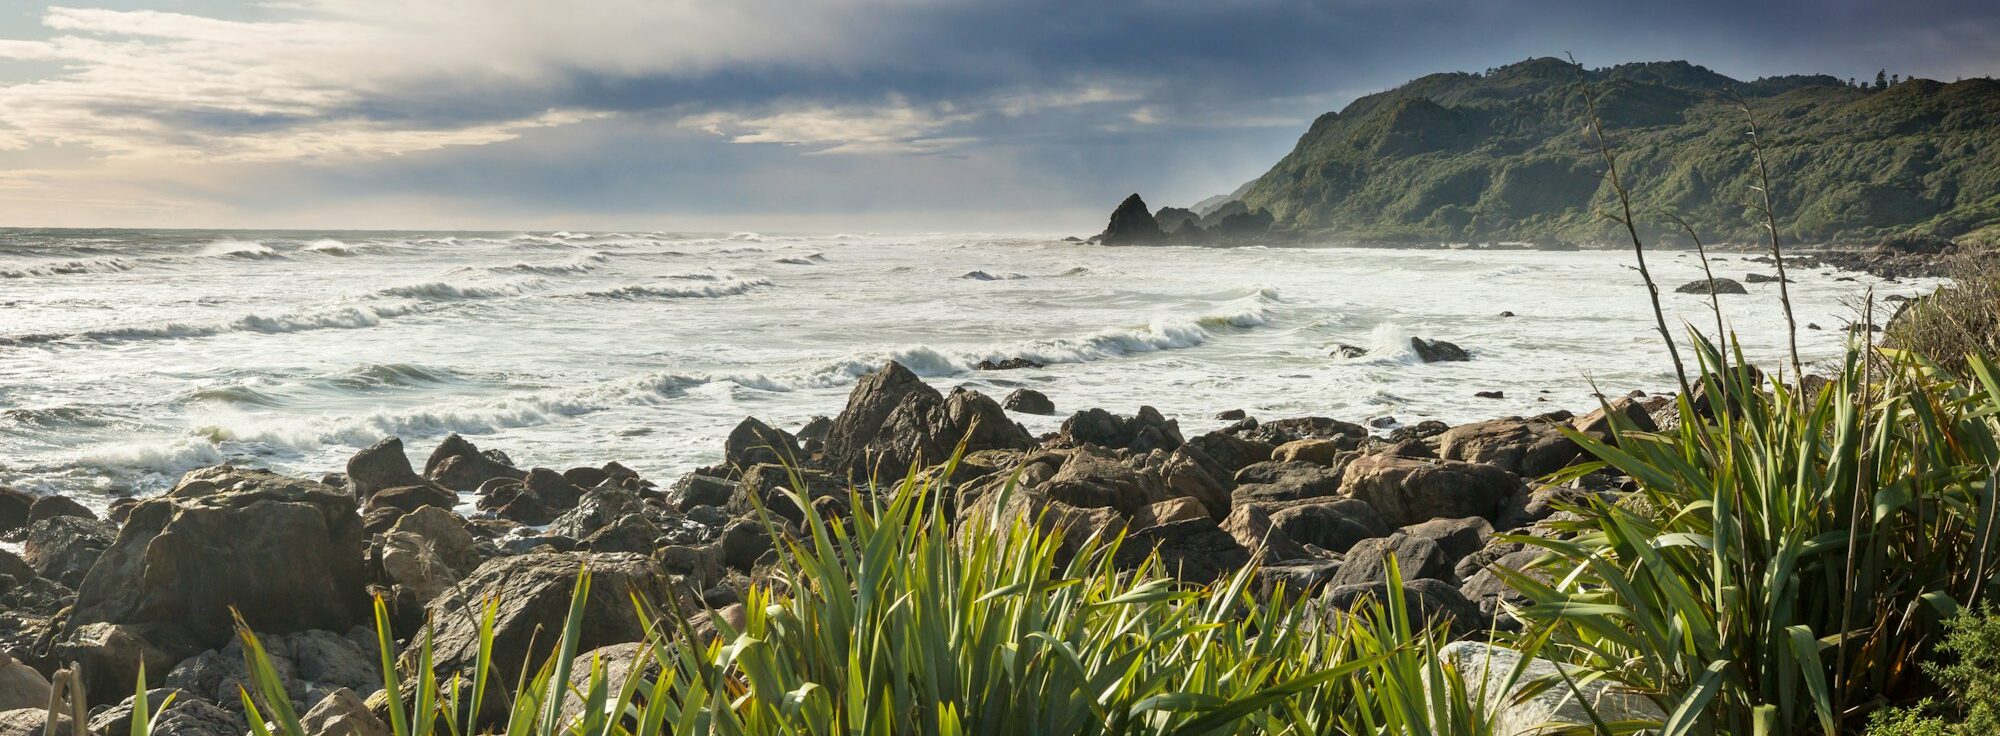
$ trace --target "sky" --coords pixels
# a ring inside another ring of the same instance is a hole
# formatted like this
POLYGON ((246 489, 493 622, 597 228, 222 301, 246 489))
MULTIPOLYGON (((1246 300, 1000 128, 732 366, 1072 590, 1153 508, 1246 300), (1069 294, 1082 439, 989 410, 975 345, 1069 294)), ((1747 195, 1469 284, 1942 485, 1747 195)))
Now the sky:
POLYGON ((1314 116, 1434 71, 1473 71, 1568 51, 1590 66, 1683 58, 1738 78, 1809 72, 1869 79, 1876 70, 1939 79, 2000 75, 2000 1, 1684 0, 1672 3, 1546 0, 274 0, 78 0, 76 5, 0 0, 0 226, 370 229, 636 229, 657 230, 1094 232, 1124 195, 1140 191, 1152 205, 1186 205, 1254 178, 1289 150, 1314 116))

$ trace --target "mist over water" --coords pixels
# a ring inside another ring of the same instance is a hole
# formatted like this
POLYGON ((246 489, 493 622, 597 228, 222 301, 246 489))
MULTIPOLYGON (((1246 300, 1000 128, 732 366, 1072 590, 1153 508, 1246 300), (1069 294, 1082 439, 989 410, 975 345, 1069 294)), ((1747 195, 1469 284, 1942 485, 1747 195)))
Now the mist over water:
MULTIPOLYGON (((340 470, 349 454, 387 435, 402 435, 417 463, 441 437, 456 431, 527 464, 560 468, 616 460, 662 482, 720 458, 722 438, 746 414, 789 429, 839 411, 854 380, 887 360, 896 359, 943 390, 963 384, 999 397, 1020 386, 1048 393, 1062 414, 1095 406, 1126 414, 1152 404, 1192 433, 1217 427, 1216 411, 1242 407, 1257 416, 1468 420, 1592 406, 1591 383, 1609 392, 1670 389, 1674 380, 1629 253, 1282 248, 1109 248, 1013 237, 626 233, 512 233, 0 231, 0 485, 75 494, 100 507, 115 495, 159 491, 188 469, 228 461, 307 475, 340 470), (1410 335, 1454 341, 1476 356, 1468 363, 1420 364, 1406 347, 1410 335), (1044 370, 973 371, 978 362, 1019 357, 1049 364, 1044 370), (1365 358, 1328 357, 1341 342, 1371 348, 1365 358), (1486 389, 1506 392, 1501 401, 1473 397, 1486 389)), ((1799 334, 1809 360, 1836 357, 1862 292, 1916 295, 1933 284, 1795 269, 1797 318, 1828 328, 1799 334)), ((1756 360, 1777 360, 1784 342, 1775 284, 1749 284, 1751 295, 1723 297, 1727 315, 1756 360)), ((1691 253, 1659 252, 1652 260, 1674 318, 1711 325, 1704 298, 1670 291, 1701 274, 1691 253)), ((1737 279, 1772 269, 1728 253, 1717 274, 1737 279)), ((1063 417, 1019 416, 1032 432, 1053 431, 1063 417)))

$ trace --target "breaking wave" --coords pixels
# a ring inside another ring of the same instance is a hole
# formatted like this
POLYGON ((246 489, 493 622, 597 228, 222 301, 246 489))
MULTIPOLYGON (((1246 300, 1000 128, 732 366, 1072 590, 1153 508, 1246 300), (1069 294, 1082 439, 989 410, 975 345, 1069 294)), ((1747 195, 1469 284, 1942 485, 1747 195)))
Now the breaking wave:
POLYGON ((111 273, 127 271, 133 268, 132 262, 117 258, 101 258, 103 259, 73 260, 0 269, 0 278, 20 278, 99 273, 111 273))
POLYGON ((207 245, 199 254, 209 257, 221 257, 252 260, 283 258, 281 254, 260 242, 225 239, 215 241, 207 245))
POLYGON ((487 299, 521 295, 543 287, 548 282, 538 279, 490 286, 463 286, 442 282, 428 282, 388 288, 377 293, 383 296, 432 301, 455 301, 487 299))
POLYGON ((768 279, 756 278, 740 280, 720 280, 697 286, 650 286, 634 285, 608 290, 586 292, 584 296, 609 299, 630 300, 661 298, 714 298, 735 295, 772 284, 768 279))

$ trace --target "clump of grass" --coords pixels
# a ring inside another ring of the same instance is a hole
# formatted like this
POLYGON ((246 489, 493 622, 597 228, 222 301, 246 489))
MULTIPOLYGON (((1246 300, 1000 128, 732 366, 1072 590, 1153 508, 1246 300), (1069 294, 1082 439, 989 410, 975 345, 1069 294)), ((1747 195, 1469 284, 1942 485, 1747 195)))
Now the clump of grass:
POLYGON ((1928 698, 1912 707, 1878 710, 1870 719, 1868 736, 1983 736, 2000 732, 2000 614, 1983 605, 1976 613, 1969 611, 1949 621, 1947 637, 1938 650, 1947 660, 1924 664, 1924 670, 1942 685, 1951 697, 1947 702, 1928 698))
POLYGON ((1909 304, 1891 319, 1885 330, 1884 344, 1925 356, 1950 371, 1962 371, 1966 366, 1966 355, 2000 355, 2000 256, 1968 253, 1957 257, 1948 265, 1947 272, 1954 284, 1909 304))
MULTIPOLYGON (((1130 571, 1113 565, 1120 538, 1091 538, 1074 555, 1057 555, 1063 542, 1020 516, 963 517, 955 531, 943 512, 939 482, 911 478, 885 495, 850 494, 851 518, 826 518, 800 495, 793 497, 806 516, 796 536, 781 535, 772 579, 751 589, 740 630, 714 617, 720 636, 701 642, 677 618, 661 618, 625 677, 614 679, 600 662, 572 672, 589 577, 579 579, 566 627, 553 654, 505 690, 506 714, 497 723, 477 718, 488 684, 433 676, 427 636, 409 643, 415 664, 401 678, 385 655, 389 725, 396 736, 497 730, 509 734, 941 734, 1064 733, 1090 734, 1395 733, 1479 736, 1490 730, 1475 689, 1437 657, 1444 634, 1413 624, 1393 572, 1387 600, 1339 613, 1294 595, 1253 596, 1254 567, 1205 586, 1179 583, 1153 559, 1130 571)), ((303 736, 279 682, 250 633, 243 632, 258 697, 244 696, 256 732, 303 736)), ((480 673, 491 660, 491 606, 483 620, 480 673)), ((384 652, 392 650, 386 613, 377 608, 384 652)))
POLYGON ((1702 341, 1703 383, 1714 407, 1732 407, 1703 416, 1683 397, 1681 425, 1670 434, 1643 434, 1622 425, 1616 447, 1575 432, 1570 436, 1600 460, 1568 470, 1573 476, 1608 466, 1635 479, 1640 491, 1621 503, 1594 501, 1563 527, 1569 538, 1519 538, 1550 550, 1551 585, 1517 573, 1507 577, 1533 600, 1519 615, 1551 633, 1550 654, 1621 676, 1676 706, 1667 734, 1839 733, 1877 707, 1931 687, 1916 665, 1937 641, 1945 621, 1963 604, 1985 599, 1996 556, 1993 472, 2000 463, 2000 384, 1991 365, 1975 356, 1969 363, 1974 378, 1957 380, 1900 355, 1880 383, 1867 387, 1860 351, 1852 351, 1839 377, 1811 394, 1743 372, 1720 372, 1721 351, 1702 341))

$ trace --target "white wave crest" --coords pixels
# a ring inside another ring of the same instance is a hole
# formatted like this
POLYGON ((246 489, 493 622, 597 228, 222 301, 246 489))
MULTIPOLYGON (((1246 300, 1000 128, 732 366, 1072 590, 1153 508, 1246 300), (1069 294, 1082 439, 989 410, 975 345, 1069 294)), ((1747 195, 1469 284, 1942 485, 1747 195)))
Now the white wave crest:
POLYGON ((117 258, 73 260, 30 265, 0 270, 0 278, 21 278, 98 273, 112 273, 130 270, 134 266, 130 262, 117 258))
POLYGON ((201 252, 201 256, 246 259, 268 259, 283 258, 278 252, 260 242, 229 239, 223 239, 209 243, 201 252))
POLYGON ((464 286, 441 282, 428 282, 388 288, 377 293, 382 296, 433 301, 453 301, 486 299, 520 295, 545 286, 547 282, 538 278, 514 283, 486 286, 464 286))
POLYGON ((615 289, 585 292, 584 296, 599 298, 627 300, 658 298, 714 298, 735 295, 772 284, 768 279, 756 278, 739 280, 721 280, 697 286, 655 286, 633 285, 615 289))

